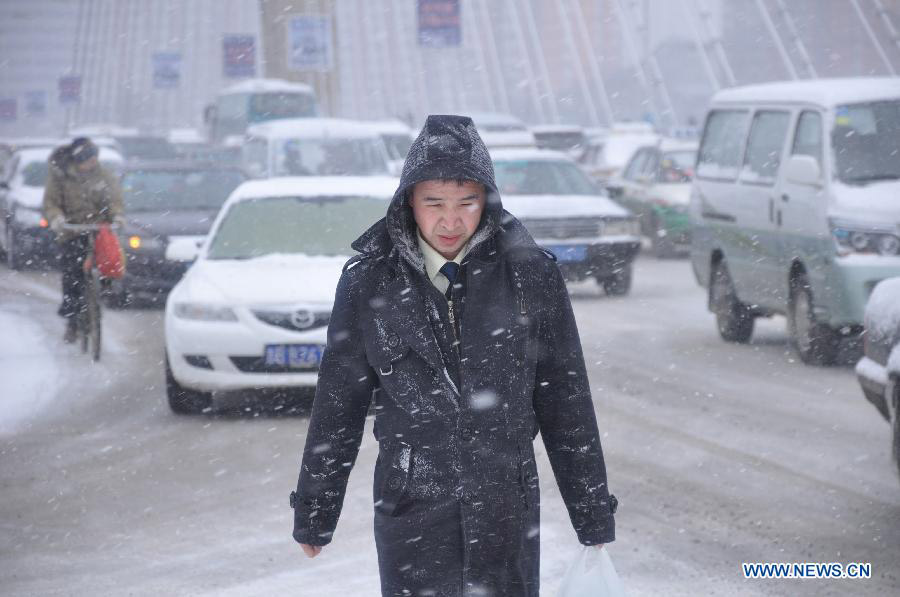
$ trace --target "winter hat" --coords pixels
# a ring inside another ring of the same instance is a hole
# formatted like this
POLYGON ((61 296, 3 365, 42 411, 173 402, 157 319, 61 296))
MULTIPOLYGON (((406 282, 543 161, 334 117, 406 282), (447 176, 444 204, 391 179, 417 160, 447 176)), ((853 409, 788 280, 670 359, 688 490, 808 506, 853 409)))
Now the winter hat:
POLYGON ((78 137, 72 141, 69 147, 69 151, 72 161, 77 164, 81 164, 98 155, 99 151, 96 145, 91 140, 86 137, 78 137))

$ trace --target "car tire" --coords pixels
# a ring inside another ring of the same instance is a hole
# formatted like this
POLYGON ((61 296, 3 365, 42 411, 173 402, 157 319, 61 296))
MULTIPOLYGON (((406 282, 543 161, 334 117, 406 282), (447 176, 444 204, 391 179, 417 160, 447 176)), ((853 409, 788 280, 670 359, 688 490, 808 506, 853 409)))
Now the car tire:
POLYGON ((9 269, 18 271, 22 269, 24 265, 22 257, 16 245, 16 236, 15 227, 10 223, 7 227, 6 232, 5 245, 6 249, 5 251, 6 263, 9 269))
POLYGON ((755 318, 750 308, 739 301, 727 267, 724 261, 720 261, 714 265, 710 280, 709 293, 709 302, 710 308, 716 317, 717 328, 722 339, 728 342, 737 343, 748 343, 752 336, 755 322, 755 318))
POLYGON ((826 323, 818 321, 815 316, 813 295, 808 279, 805 274, 799 274, 791 281, 788 311, 788 322, 790 337, 796 351, 803 362, 810 365, 826 366, 834 364, 837 358, 840 340, 839 334, 826 323))
POLYGON ((654 216, 652 219, 652 224, 650 228, 650 237, 654 254, 657 259, 667 259, 675 256, 675 248, 668 235, 666 230, 662 227, 658 217, 654 216))
POLYGON ((612 275, 597 279, 597 281, 603 288, 607 295, 612 296, 623 296, 628 294, 631 288, 633 275, 632 267, 630 264, 625 266, 612 275))
POLYGON ((173 413, 181 415, 193 415, 200 414, 210 409, 212 405, 212 394, 208 392, 200 392, 182 387, 175 379, 172 373, 168 358, 166 356, 165 363, 166 387, 167 397, 170 408, 173 413))

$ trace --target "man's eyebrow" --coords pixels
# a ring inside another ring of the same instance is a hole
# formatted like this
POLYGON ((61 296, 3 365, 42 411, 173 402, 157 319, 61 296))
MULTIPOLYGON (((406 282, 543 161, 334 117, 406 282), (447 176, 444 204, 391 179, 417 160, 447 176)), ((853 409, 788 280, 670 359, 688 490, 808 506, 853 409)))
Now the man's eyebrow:
MULTIPOLYGON (((479 199, 479 194, 473 194, 462 198, 458 201, 464 201, 475 200, 479 199)), ((431 197, 427 196, 423 199, 426 201, 444 201, 448 198, 436 197, 431 197)))

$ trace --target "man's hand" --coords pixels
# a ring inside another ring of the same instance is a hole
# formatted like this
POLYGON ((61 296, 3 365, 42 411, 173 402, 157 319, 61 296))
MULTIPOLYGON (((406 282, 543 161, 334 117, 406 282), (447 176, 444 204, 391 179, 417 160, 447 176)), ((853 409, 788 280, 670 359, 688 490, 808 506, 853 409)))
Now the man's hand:
POLYGON ((317 556, 322 550, 322 546, 314 546, 306 544, 300 544, 303 551, 308 558, 313 558, 317 556))
POLYGON ((53 218, 49 224, 50 228, 53 232, 58 233, 62 232, 65 223, 65 219, 62 215, 58 215, 53 218))

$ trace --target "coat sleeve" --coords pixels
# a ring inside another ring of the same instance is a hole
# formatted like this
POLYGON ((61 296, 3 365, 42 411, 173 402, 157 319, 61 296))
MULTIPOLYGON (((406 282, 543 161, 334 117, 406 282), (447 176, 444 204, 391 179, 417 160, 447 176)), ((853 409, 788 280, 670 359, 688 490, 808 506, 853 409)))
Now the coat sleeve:
POLYGON ((53 222, 56 217, 65 216, 62 207, 62 187, 58 175, 53 172, 53 167, 51 166, 46 185, 45 185, 43 197, 43 204, 42 208, 45 219, 49 222, 53 222))
POLYGON ((120 183, 117 177, 106 170, 105 175, 106 182, 108 186, 108 209, 107 220, 112 221, 117 217, 121 217, 124 212, 123 191, 120 183))
POLYGON ((589 545, 612 542, 615 538, 614 515, 618 500, 608 492, 606 472, 589 384, 577 328, 568 293, 561 273, 555 262, 548 260, 545 280, 544 303, 538 333, 539 341, 533 404, 542 438, 560 490, 579 540, 582 544, 589 545))
POLYGON ((358 454, 368 409, 376 382, 376 376, 366 359, 359 327, 359 276, 364 264, 358 264, 352 269, 346 267, 338 283, 334 305, 328 329, 328 340, 321 364, 296 492, 291 494, 291 504, 294 509, 294 538, 297 542, 313 545, 325 545, 330 542, 340 514, 350 472, 358 454))

